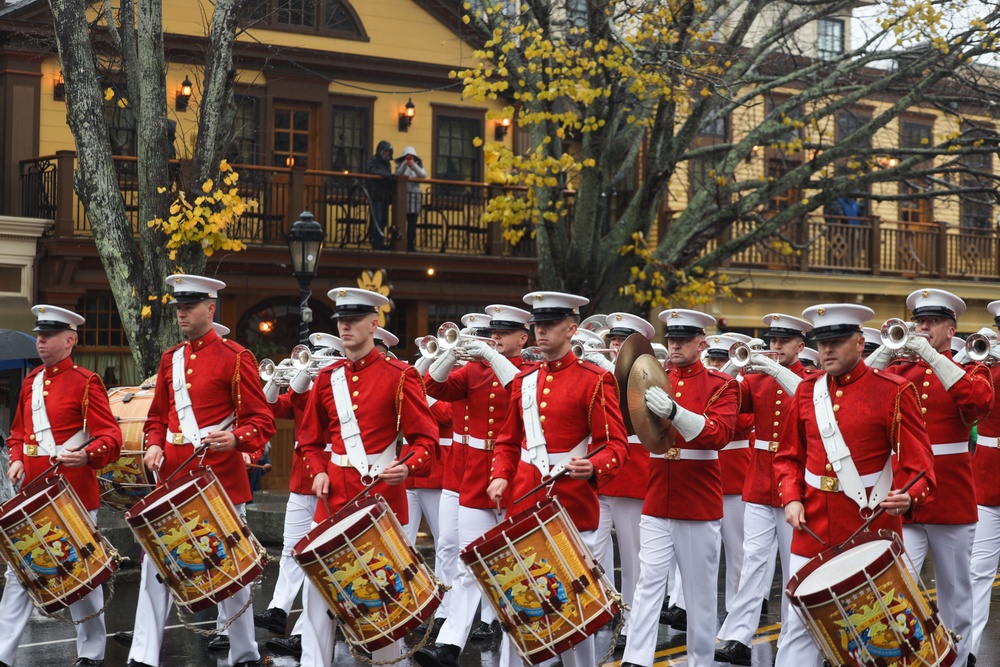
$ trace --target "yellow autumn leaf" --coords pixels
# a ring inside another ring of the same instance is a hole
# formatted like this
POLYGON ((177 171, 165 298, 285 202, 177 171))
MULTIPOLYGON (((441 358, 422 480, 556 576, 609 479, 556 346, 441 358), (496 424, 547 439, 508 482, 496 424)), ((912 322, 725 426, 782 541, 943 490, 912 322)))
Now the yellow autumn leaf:
POLYGON ((151 317, 151 306, 145 304, 141 311, 141 318, 145 319, 151 317))
POLYGON ((109 88, 105 89, 104 94, 104 99, 105 101, 109 101, 114 98, 115 94, 113 89, 109 87, 109 88))

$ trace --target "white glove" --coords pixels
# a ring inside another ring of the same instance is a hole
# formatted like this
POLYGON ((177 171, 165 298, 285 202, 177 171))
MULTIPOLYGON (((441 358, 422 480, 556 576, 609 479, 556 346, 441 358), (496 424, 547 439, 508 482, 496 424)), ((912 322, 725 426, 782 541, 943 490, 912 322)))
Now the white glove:
POLYGON ((884 345, 881 345, 865 359, 865 363, 870 367, 882 370, 886 369, 892 358, 894 350, 888 348, 884 345))
POLYGON ((517 374, 518 370, 509 360, 484 341, 467 339, 458 344, 469 357, 480 359, 490 365, 501 385, 506 386, 511 382, 517 374))
POLYGON ((726 374, 731 377, 735 378, 739 376, 741 371, 740 367, 739 367, 731 361, 727 361, 724 366, 719 369, 719 371, 726 374))
POLYGON ((456 362, 455 349, 451 348, 435 359, 429 368, 428 373, 432 379, 443 384, 447 380, 450 373, 456 362))
POLYGON ((280 392, 280 387, 271 379, 263 387, 264 394, 266 399, 269 404, 273 404, 277 402, 280 392))
POLYGON ((704 415, 696 414, 676 404, 661 387, 649 387, 644 395, 648 409, 662 419, 672 420, 673 425, 687 442, 692 442, 703 431, 706 421, 704 415))
POLYGON ((436 358, 432 357, 426 357, 421 355, 414 364, 415 369, 418 371, 421 376, 425 375, 427 371, 436 358))
POLYGON ((763 339, 757 338, 751 338, 747 344, 750 348, 754 350, 767 349, 768 346, 763 339))
POLYGON ((921 336, 910 335, 905 347, 915 353, 927 362, 946 390, 950 390, 955 384, 965 376, 965 370, 959 366, 948 357, 939 353, 932 347, 927 339, 921 336))
POLYGON ((774 377, 781 387, 790 395, 794 395, 801 378, 768 356, 758 353, 751 353, 750 359, 752 367, 756 370, 774 377))
POLYGON ((606 371, 613 373, 616 366, 603 354, 596 352, 585 352, 583 355, 583 359, 596 365, 606 371))
POLYGON ((295 374, 289 383, 289 390, 294 393, 303 394, 308 392, 312 383, 312 379, 306 370, 302 369, 295 374))
POLYGON ((953 361, 957 364, 961 365, 965 365, 973 363, 966 350, 963 348, 953 355, 953 361))

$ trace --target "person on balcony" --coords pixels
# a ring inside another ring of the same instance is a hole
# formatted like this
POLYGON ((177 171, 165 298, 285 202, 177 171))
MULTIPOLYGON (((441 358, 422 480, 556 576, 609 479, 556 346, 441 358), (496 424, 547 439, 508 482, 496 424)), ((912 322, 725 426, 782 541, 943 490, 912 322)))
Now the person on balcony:
POLYGON ((390 142, 383 140, 378 143, 374 155, 367 160, 364 173, 383 177, 378 180, 371 180, 366 182, 366 187, 370 200, 371 207, 370 226, 370 237, 373 249, 379 250, 386 249, 388 241, 387 236, 389 221, 389 205, 392 199, 393 191, 393 170, 392 166, 393 148, 390 142))
MULTIPOLYGON (((409 251, 415 251, 416 225, 421 209, 421 187, 419 183, 409 179, 406 185, 407 246, 409 251)), ((403 155, 395 160, 396 164, 395 175, 410 179, 427 179, 427 173, 422 161, 412 146, 404 147, 403 155)))

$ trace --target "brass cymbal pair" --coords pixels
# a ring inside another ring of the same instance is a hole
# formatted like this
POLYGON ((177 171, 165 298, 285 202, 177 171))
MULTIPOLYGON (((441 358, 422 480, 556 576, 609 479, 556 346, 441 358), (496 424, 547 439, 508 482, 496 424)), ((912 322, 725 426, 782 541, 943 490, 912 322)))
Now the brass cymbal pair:
POLYGON ((672 395, 672 388, 661 362, 657 359, 649 341, 640 332, 629 335, 617 353, 614 373, 618 384, 621 411, 628 433, 637 435, 644 447, 654 454, 661 454, 673 447, 676 433, 671 421, 662 419, 646 408, 645 391, 652 387, 659 387, 672 395))

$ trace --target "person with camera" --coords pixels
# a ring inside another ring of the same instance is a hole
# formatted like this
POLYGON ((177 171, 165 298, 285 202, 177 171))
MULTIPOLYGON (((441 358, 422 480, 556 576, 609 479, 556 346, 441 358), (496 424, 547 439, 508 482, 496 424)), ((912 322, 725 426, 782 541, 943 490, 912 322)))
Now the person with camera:
MULTIPOLYGON (((421 185, 413 180, 407 180, 406 188, 407 246, 409 251, 415 251, 416 225, 421 209, 421 185)), ((426 179, 428 174, 421 159, 412 146, 406 146, 401 157, 395 159, 396 165, 395 176, 402 176, 408 179, 426 179)))

